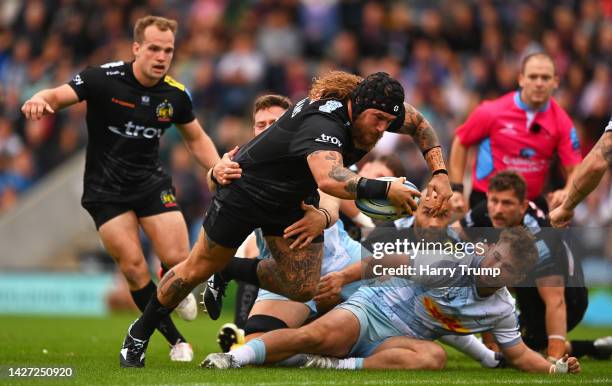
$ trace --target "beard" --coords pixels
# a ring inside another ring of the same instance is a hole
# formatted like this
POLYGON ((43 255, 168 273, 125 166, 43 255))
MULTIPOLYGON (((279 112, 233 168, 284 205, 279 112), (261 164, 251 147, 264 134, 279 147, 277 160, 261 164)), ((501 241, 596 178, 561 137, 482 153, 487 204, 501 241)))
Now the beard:
POLYGON ((377 132, 373 133, 367 132, 364 130, 353 126, 352 135, 352 139, 354 144, 356 148, 369 151, 373 148, 382 137, 384 133, 379 133, 377 132))

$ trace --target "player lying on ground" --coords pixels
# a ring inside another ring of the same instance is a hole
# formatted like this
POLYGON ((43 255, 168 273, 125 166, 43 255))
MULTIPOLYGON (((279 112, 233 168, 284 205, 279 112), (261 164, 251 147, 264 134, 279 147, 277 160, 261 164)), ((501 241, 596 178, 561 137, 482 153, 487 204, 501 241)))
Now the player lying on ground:
POLYGON ((523 227, 503 230, 498 243, 485 250, 484 256, 473 256, 461 263, 473 268, 499 269, 499 275, 457 276, 450 287, 429 288, 410 280, 398 278, 387 279, 378 286, 363 286, 345 302, 312 323, 297 329, 283 329, 270 332, 227 354, 209 354, 202 366, 213 368, 233 368, 251 364, 275 363, 300 353, 317 354, 307 363, 309 367, 348 369, 441 369, 445 367, 446 355, 442 347, 432 340, 444 335, 471 334, 484 331, 492 331, 509 363, 521 370, 531 372, 580 372, 580 365, 576 358, 564 358, 552 364, 524 344, 521 339, 513 299, 503 284, 523 279, 536 262, 537 253, 532 236, 523 227))
MULTIPOLYGON (((448 227, 453 217, 453 211, 450 202, 444 204, 443 208, 434 214, 433 207, 433 202, 422 200, 413 216, 401 218, 391 223, 376 228, 363 243, 364 247, 373 250, 373 244, 388 241, 392 241, 399 236, 434 242, 439 241, 443 243, 458 241, 458 236, 454 229, 448 227), (446 232, 441 232, 444 228, 446 232)), ((340 291, 350 284, 368 277, 372 264, 376 263, 375 259, 369 257, 361 261, 336 272, 332 272, 322 277, 317 294, 314 299, 320 302, 330 303, 339 299, 340 291)), ((439 340, 453 347, 477 361, 484 367, 492 368, 503 366, 503 356, 487 347, 473 335, 446 335, 439 338, 439 340)))
POLYGON ((391 183, 360 178, 345 167, 356 162, 371 150, 387 129, 412 135, 423 151, 433 176, 428 187, 428 194, 437 192, 438 209, 452 194, 438 141, 433 129, 412 106, 404 104, 403 88, 397 81, 382 73, 373 74, 364 79, 341 72, 333 72, 313 84, 312 100, 306 99, 289 110, 263 134, 253 139, 238 152, 235 159, 240 165, 243 173, 240 179, 217 191, 204 220, 203 230, 188 259, 168 272, 140 318, 130 326, 122 348, 127 354, 121 366, 142 367, 149 338, 160 320, 166 317, 195 286, 226 266, 230 261, 244 277, 235 277, 299 301, 306 301, 314 296, 320 275, 322 243, 319 238, 303 250, 290 249, 293 241, 282 238, 285 228, 303 216, 302 203, 309 198, 317 203, 317 188, 328 194, 342 199, 371 198, 387 198, 401 211, 412 213, 416 206, 412 197, 421 193, 407 188, 399 181, 391 183), (246 259, 233 259, 237 248, 250 233, 258 227, 262 229, 274 258, 252 264, 246 259))

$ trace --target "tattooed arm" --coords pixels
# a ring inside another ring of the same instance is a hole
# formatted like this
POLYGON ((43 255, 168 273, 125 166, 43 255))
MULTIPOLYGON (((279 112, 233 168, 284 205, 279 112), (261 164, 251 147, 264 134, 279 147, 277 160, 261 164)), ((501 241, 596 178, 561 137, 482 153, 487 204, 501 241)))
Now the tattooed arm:
POLYGON ((568 225, 573 215, 573 210, 588 194, 592 192, 599 183, 607 169, 612 167, 612 132, 609 131, 604 133, 597 143, 574 172, 569 192, 562 205, 551 212, 550 217, 553 227, 564 227, 568 225))
POLYGON ((319 150, 308 155, 307 161, 314 178, 320 190, 330 195, 343 199, 356 199, 357 183, 360 177, 356 174, 343 166, 343 158, 341 153, 335 151, 319 150))
MULTIPOLYGON (((430 170, 433 172, 446 168, 438 138, 433 128, 430 124, 419 111, 409 104, 404 103, 405 109, 405 118, 403 126, 397 131, 399 133, 411 135, 423 153, 430 170)), ((449 200, 452 195, 448 174, 435 174, 428 184, 427 191, 426 200, 431 199, 434 191, 437 195, 437 204, 434 210, 434 214, 440 210, 445 202, 449 200)))

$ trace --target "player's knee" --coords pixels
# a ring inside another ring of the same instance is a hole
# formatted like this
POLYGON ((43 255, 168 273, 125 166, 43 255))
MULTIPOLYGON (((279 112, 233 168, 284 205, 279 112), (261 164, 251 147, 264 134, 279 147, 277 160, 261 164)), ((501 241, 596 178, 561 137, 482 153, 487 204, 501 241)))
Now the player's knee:
POLYGON ((129 261, 119 261, 119 267, 124 276, 130 285, 131 286, 137 286, 147 279, 149 275, 147 266, 146 262, 142 259, 137 259, 129 261))
POLYGON ((325 334, 317 328, 313 328, 313 325, 308 325, 298 329, 297 340, 299 343, 300 347, 306 348, 310 348, 322 346, 325 341, 325 334))
POLYGON ((317 287, 315 282, 311 283, 307 283, 306 285, 299 286, 301 287, 290 292, 287 296, 292 300, 299 302, 306 302, 311 300, 316 294, 317 287))
POLYGON ((282 320, 272 316, 259 314, 249 317, 244 328, 246 336, 256 333, 263 333, 279 329, 288 328, 288 325, 282 320))
POLYGON ((423 356, 424 362, 424 369, 435 370, 440 370, 444 368, 446 364, 446 360, 447 356, 445 350, 439 345, 435 343, 431 342, 426 349, 423 356))
POLYGON ((186 248, 176 248, 165 252, 159 256, 160 260, 167 266, 171 268, 172 267, 187 259, 189 252, 186 248))

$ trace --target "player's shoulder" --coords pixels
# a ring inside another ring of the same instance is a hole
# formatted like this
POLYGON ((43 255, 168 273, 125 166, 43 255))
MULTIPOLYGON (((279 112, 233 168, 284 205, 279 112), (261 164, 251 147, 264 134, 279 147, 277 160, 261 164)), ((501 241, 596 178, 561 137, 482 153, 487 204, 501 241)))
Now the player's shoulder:
POLYGON ((348 122, 348 117, 347 108, 344 102, 336 99, 325 99, 313 100, 306 98, 298 102, 294 107, 290 116, 294 117, 301 113, 305 116, 317 116, 326 119, 339 120, 348 122))
POLYGON ((163 81, 164 84, 168 87, 174 88, 184 92, 186 91, 186 86, 175 79, 171 76, 169 75, 165 75, 163 81))

